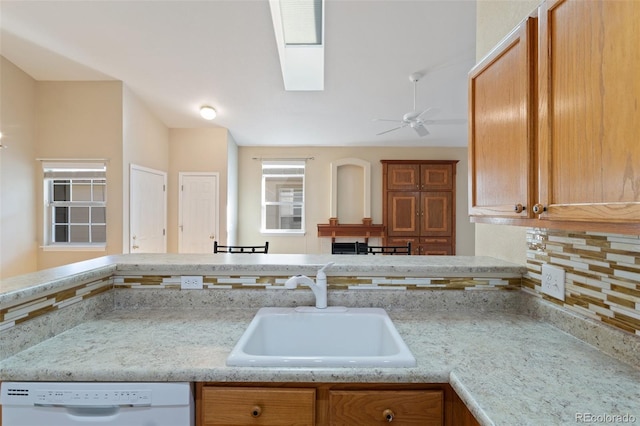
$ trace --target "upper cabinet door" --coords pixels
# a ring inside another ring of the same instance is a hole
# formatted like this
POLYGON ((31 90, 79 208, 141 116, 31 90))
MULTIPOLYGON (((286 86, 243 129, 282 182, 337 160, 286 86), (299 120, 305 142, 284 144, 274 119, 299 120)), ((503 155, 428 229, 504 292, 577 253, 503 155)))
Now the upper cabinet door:
POLYGON ((424 164, 420 165, 421 183, 421 190, 433 191, 446 190, 452 190, 455 184, 454 179, 454 165, 451 163, 446 163, 442 164, 424 164))
POLYGON ((548 1, 540 6, 539 63, 540 108, 539 113, 539 183, 541 219, 604 222, 640 222, 640 1, 574 0, 548 1))
POLYGON ((398 164, 388 164, 387 169, 387 189, 392 190, 405 190, 416 191, 420 190, 420 166, 416 164, 406 164, 400 163, 398 164))
POLYGON ((529 18, 524 21, 470 71, 469 80, 469 215, 474 216, 525 218, 532 217, 532 205, 536 196, 535 161, 537 100, 536 95, 536 18, 529 18))

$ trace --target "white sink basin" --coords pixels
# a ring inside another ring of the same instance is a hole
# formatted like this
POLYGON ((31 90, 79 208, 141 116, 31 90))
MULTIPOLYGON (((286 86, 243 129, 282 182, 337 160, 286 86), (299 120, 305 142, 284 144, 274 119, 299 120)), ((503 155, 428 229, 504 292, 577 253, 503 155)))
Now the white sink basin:
POLYGON ((417 362, 397 331, 394 325, 384 309, 376 308, 355 308, 333 307, 318 309, 311 307, 297 308, 264 308, 260 309, 226 360, 228 366, 287 367, 414 367, 417 362))

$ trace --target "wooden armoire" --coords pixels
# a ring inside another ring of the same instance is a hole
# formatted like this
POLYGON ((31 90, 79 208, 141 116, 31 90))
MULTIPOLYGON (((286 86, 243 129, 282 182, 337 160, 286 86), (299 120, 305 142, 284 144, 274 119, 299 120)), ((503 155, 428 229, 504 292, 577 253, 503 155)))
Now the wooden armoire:
POLYGON ((456 160, 381 160, 383 167, 383 225, 385 226, 384 245, 404 245, 411 241, 413 255, 455 255, 455 200, 456 160))

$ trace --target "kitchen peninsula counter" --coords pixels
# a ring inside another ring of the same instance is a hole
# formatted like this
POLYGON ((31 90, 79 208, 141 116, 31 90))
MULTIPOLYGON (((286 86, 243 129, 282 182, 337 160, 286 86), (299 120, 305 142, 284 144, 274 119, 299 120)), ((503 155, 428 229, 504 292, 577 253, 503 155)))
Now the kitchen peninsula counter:
POLYGON ((640 370, 616 360, 547 324, 516 313, 431 312, 397 309, 389 310, 390 316, 417 360, 416 368, 343 368, 327 369, 226 367, 225 359, 255 314, 256 309, 236 308, 211 310, 140 309, 129 311, 114 311, 62 333, 1 362, 1 380, 43 381, 80 381, 305 382, 450 383, 479 421, 486 425, 537 425, 576 424, 576 415, 631 415, 640 423, 640 370))
POLYGON ((114 275, 141 274, 189 275, 240 274, 282 275, 303 274, 313 276, 321 266, 329 262, 335 262, 327 271, 327 276, 366 274, 370 276, 427 277, 467 276, 472 277, 519 277, 526 271, 526 267, 490 257, 476 256, 382 256, 274 254, 124 254, 107 256, 10 278, 0 281, 0 308, 21 299, 33 298, 61 290, 81 282, 114 275))

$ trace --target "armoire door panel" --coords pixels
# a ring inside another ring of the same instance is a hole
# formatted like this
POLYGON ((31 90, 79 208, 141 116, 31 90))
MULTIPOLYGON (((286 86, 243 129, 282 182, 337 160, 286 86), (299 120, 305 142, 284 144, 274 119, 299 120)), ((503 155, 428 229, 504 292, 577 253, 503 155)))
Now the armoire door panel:
POLYGON ((420 178, 420 170, 419 166, 410 164, 391 164, 388 166, 387 189, 392 190, 408 190, 412 191, 419 190, 420 178))
POLYGON ((388 216, 389 220, 388 229, 388 235, 400 236, 405 235, 414 235, 419 232, 419 208, 418 203, 419 199, 419 193, 409 192, 390 192, 388 195, 388 216))
POLYGON ((420 235, 443 236, 447 236, 451 235, 452 229, 452 216, 450 210, 452 192, 425 192, 421 194, 421 224, 420 235))

